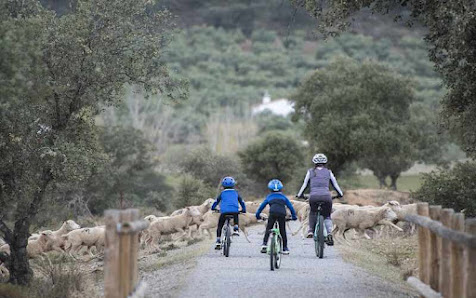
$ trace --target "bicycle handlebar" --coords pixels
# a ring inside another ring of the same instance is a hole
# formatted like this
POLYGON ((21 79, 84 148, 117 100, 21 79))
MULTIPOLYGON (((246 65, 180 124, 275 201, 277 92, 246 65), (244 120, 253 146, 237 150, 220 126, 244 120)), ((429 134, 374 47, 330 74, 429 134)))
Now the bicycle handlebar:
MULTIPOLYGON (((294 196, 297 198, 303 198, 307 200, 311 197, 310 196, 309 194, 305 194, 301 195, 301 197, 296 196, 298 195, 294 196)), ((338 195, 335 196, 332 196, 331 199, 333 200, 337 198, 343 198, 338 195)))

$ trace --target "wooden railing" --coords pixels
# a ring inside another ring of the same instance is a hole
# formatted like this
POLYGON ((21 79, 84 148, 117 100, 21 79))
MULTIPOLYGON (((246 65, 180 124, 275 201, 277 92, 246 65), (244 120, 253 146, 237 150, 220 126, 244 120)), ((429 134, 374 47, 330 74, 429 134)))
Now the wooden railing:
POLYGON ((419 252, 418 256, 419 262, 419 278, 410 277, 407 281, 425 297, 476 298, 476 219, 469 219, 465 222, 463 213, 455 213, 453 209, 443 209, 439 206, 430 206, 426 203, 417 203, 417 215, 406 216, 406 220, 419 226, 418 231, 419 252))
POLYGON ((148 227, 148 222, 139 219, 139 213, 137 209, 129 209, 125 210, 105 210, 106 230, 106 236, 105 240, 106 244, 104 272, 104 292, 106 298, 142 297, 145 290, 145 283, 138 281, 138 250, 139 246, 138 237, 139 232, 148 227))

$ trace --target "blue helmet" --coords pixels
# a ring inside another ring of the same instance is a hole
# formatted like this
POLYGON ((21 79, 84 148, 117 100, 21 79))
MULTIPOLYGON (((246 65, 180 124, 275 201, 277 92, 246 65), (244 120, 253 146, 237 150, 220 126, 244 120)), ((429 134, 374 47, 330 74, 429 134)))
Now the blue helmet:
POLYGON ((280 180, 276 179, 272 179, 268 184, 268 189, 272 191, 277 192, 281 190, 282 190, 283 186, 282 182, 280 180))
POLYGON ((234 178, 232 177, 226 177, 224 178, 223 178, 222 182, 222 186, 225 187, 231 187, 235 186, 235 182, 236 183, 234 178))

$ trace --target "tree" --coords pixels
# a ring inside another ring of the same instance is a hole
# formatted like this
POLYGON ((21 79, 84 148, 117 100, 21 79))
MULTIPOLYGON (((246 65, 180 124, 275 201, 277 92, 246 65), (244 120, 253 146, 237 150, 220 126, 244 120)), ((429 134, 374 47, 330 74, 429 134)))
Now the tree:
POLYGON ((423 176, 423 183, 419 190, 414 194, 414 198, 420 201, 425 201, 437 205, 441 205, 445 208, 449 208, 453 209, 457 212, 464 210, 467 217, 476 217, 476 164, 473 162, 457 163, 452 169, 439 169, 423 176))
POLYGON ((153 148, 149 142, 144 137, 142 132, 131 127, 104 127, 99 134, 99 139, 104 152, 107 156, 107 163, 99 170, 97 174, 91 176, 83 192, 88 199, 88 205, 93 214, 101 214, 105 209, 117 207, 124 208, 125 206, 138 205, 151 205, 159 210, 165 211, 172 205, 167 202, 167 197, 170 195, 172 188, 165 183, 165 177, 156 171, 157 161, 153 155, 153 148))
POLYGON ((418 151, 422 142, 427 136, 415 132, 410 113, 410 105, 414 100, 414 95, 410 81, 379 64, 368 61, 360 64, 348 58, 341 58, 334 61, 326 68, 315 72, 305 80, 293 96, 295 103, 295 111, 294 120, 302 119, 306 122, 305 135, 316 152, 324 152, 328 157, 331 168, 338 173, 348 164, 354 162, 360 162, 363 167, 371 168, 383 187, 386 176, 392 177, 392 187, 396 188, 396 180, 401 172, 409 168, 418 158, 418 151))
POLYGON ((280 179, 284 184, 288 182, 292 179, 293 175, 303 162, 303 157, 302 150, 296 141, 279 132, 269 132, 252 143, 244 150, 238 153, 245 172, 249 177, 257 180, 264 190, 269 180, 275 178, 280 179))
POLYGON ((412 24, 415 20, 425 25, 428 30, 425 39, 429 46, 429 58, 435 64, 435 68, 442 76, 448 91, 443 101, 444 108, 441 115, 446 125, 459 142, 463 149, 469 156, 476 157, 476 95, 476 40, 476 18, 474 14, 476 4, 475 0, 445 1, 433 1, 411 0, 406 1, 384 0, 332 1, 290 0, 294 5, 305 8, 314 17, 319 20, 319 26, 323 32, 333 35, 348 28, 351 22, 349 19, 357 12, 364 8, 369 8, 376 12, 386 14, 395 12, 397 20, 402 18, 405 14, 409 15, 408 23, 412 24))
POLYGON ((121 98, 124 84, 137 84, 149 92, 161 92, 172 98, 179 98, 181 93, 174 92, 176 84, 161 61, 162 46, 167 42, 167 31, 171 26, 171 15, 166 12, 151 13, 146 0, 131 1, 103 0, 76 1, 72 12, 57 18, 54 13, 44 9, 36 0, 0 0, 0 132, 0 206, 0 234, 10 246, 11 252, 9 263, 10 283, 27 284, 32 276, 27 257, 26 250, 29 229, 41 205, 45 203, 45 195, 58 183, 64 181, 86 181, 91 173, 91 169, 101 154, 95 132, 94 117, 104 104, 113 104, 121 98))

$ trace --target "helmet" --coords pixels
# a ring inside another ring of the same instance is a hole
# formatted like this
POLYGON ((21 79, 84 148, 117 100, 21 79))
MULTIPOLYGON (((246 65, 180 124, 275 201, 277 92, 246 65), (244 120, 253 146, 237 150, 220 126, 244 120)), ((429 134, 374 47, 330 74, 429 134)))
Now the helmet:
POLYGON ((273 179, 269 181, 268 185, 268 189, 272 190, 270 191, 276 191, 274 192, 280 191, 283 187, 283 185, 281 181, 277 179, 273 179))
POLYGON ((326 164, 328 162, 327 158, 324 154, 320 153, 313 155, 312 162, 315 164, 326 164))
POLYGON ((235 182, 236 183, 234 178, 232 177, 226 177, 224 178, 223 178, 222 182, 222 186, 225 187, 231 187, 235 186, 235 182))

